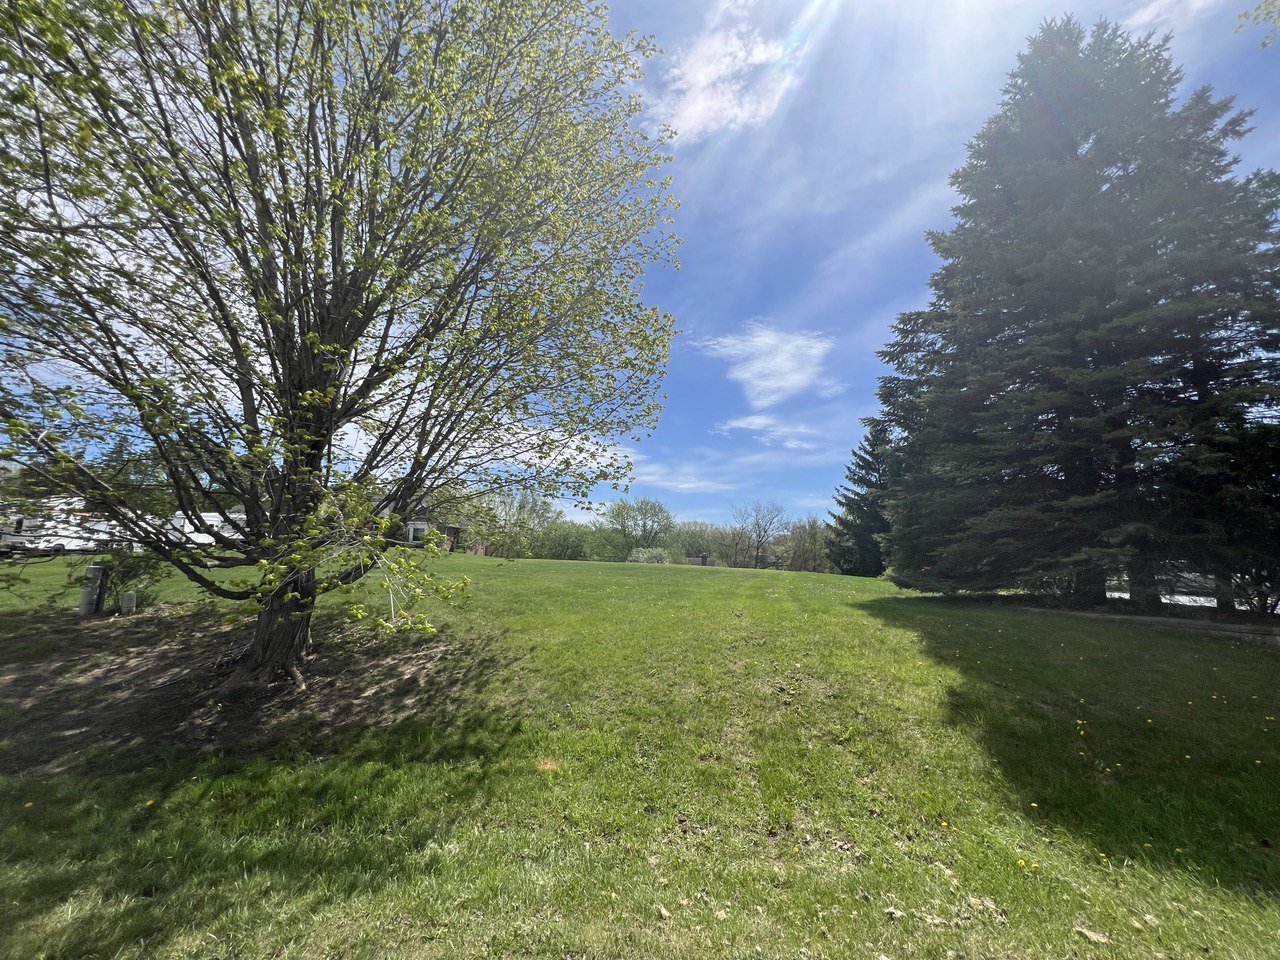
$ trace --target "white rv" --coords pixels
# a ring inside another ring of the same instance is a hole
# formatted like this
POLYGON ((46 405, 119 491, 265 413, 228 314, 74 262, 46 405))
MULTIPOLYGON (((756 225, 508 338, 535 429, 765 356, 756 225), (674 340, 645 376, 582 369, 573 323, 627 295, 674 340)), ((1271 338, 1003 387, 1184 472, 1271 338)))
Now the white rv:
POLYGON ((22 515, 7 519, 0 534, 0 548, 10 552, 17 551, 58 554, 66 552, 91 552, 101 550, 122 542, 124 537, 117 525, 86 510, 84 501, 79 498, 48 498, 31 505, 22 515))

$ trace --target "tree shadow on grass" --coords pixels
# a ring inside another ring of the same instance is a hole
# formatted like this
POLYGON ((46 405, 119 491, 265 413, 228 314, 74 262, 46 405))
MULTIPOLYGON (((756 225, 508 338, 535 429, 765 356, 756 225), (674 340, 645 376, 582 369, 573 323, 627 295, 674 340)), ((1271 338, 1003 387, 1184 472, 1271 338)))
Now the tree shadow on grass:
POLYGON ((1130 623, 1115 624, 957 600, 897 597, 872 600, 863 608, 887 625, 916 632, 930 655, 959 674, 946 693, 949 722, 972 732, 997 763, 1019 811, 1076 835, 1117 864, 1129 859, 1267 896, 1280 896, 1280 724, 1272 720, 1280 711, 1280 651, 1243 640, 1164 631, 1130 623))
POLYGON ((330 902, 363 896, 435 871, 447 835, 482 806, 520 729, 518 706, 493 682, 512 662, 490 639, 442 635, 429 641, 386 641, 320 621, 316 633, 327 637, 308 664, 308 686, 219 702, 230 654, 247 636, 244 622, 222 623, 205 608, 121 621, 84 622, 54 614, 8 618, 0 628, 0 789, 0 932, 0 955, 81 956, 149 955, 182 937, 211 936, 252 939, 257 928, 295 910, 300 921, 330 902))

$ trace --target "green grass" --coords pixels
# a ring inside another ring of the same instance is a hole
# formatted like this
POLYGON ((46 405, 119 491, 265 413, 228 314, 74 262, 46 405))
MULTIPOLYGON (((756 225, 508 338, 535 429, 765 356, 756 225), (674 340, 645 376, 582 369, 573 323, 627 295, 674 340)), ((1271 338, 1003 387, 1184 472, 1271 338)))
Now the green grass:
MULTIPOLYGON (((474 598, 465 609, 442 611, 443 636, 417 650, 402 639, 386 642, 394 663, 421 671, 378 694, 416 705, 377 723, 360 719, 370 698, 353 698, 349 723, 199 760, 179 746, 23 761, 23 717, 72 679, 88 678, 67 703, 96 704, 96 665, 152 643, 46 612, 0 624, 0 753, 14 769, 0 781, 0 957, 766 957, 851 958, 1276 957, 1280 921, 1280 651, 1241 641, 911 596, 878 581, 773 572, 450 557, 442 569, 474 579, 474 598), (60 664, 47 682, 29 676, 46 661, 60 664)), ((318 644, 316 688, 333 692, 362 679, 342 665, 355 640, 318 644)), ((198 629, 177 616, 151 619, 152 631, 198 629)))
MULTIPOLYGON (((30 560, 18 567, 21 582, 8 588, 0 587, 0 615, 12 611, 29 611, 47 609, 76 610, 79 598, 79 587, 85 567, 97 557, 85 553, 58 557, 42 557, 30 560)), ((166 603, 189 601, 196 597, 196 588, 182 575, 174 571, 151 588, 158 601, 166 603)))

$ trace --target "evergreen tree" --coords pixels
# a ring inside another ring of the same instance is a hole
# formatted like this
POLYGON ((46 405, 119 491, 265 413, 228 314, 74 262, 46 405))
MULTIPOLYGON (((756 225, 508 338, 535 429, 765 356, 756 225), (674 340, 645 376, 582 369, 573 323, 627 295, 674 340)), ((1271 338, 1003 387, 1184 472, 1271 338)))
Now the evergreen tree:
POLYGON ((1219 610, 1232 613, 1239 606, 1257 613, 1274 613, 1280 604, 1280 475, 1280 422, 1249 422, 1243 417, 1179 462, 1172 489, 1179 542, 1183 547, 1182 559, 1188 567, 1210 574, 1219 610))
POLYGON ((1224 504, 1231 512, 1231 551, 1224 567, 1232 576, 1233 596, 1255 613, 1276 614, 1280 606, 1280 462, 1280 422, 1253 424, 1238 446, 1239 469, 1233 472, 1233 481, 1224 504))
POLYGON ((1126 571, 1134 597, 1154 605, 1156 562, 1180 554, 1169 478, 1182 462, 1198 457, 1230 418, 1275 404, 1277 176, 1269 171, 1237 179, 1229 146, 1247 132, 1248 115, 1203 87, 1176 104, 1182 74, 1169 57, 1167 40, 1134 37, 1103 21, 1090 31, 1070 17, 1045 23, 1011 73, 1001 107, 969 145, 967 161, 950 180, 961 197, 953 230, 929 237, 944 264, 932 279, 931 308, 902 315, 882 356, 895 370, 880 386, 885 422, 902 437, 903 474, 892 492, 892 526, 886 540, 897 579, 913 585, 949 589, 989 589, 1010 586, 1063 590, 1082 605, 1104 601, 1108 577, 1126 571))
POLYGON ((880 498, 887 484, 889 439, 887 429, 883 423, 872 421, 845 471, 845 483, 837 487, 835 500, 838 510, 829 514, 831 518, 827 551, 829 560, 839 573, 858 576, 876 577, 885 571, 880 539, 889 529, 880 498))

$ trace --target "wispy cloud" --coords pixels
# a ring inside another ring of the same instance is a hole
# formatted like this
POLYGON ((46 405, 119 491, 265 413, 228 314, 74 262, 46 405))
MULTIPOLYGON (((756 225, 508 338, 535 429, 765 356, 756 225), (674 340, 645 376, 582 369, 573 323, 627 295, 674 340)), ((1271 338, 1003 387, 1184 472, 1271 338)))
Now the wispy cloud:
POLYGON ((744 431, 754 433, 764 444, 772 446, 780 446, 788 450, 812 450, 818 446, 816 439, 819 435, 817 431, 807 425, 770 414, 762 413, 739 417, 717 425, 717 432, 728 435, 734 431, 744 431))
MULTIPOLYGON (((618 443, 610 448, 615 457, 629 459, 631 466, 627 479, 628 485, 636 484, 679 493, 706 494, 724 493, 738 488, 739 482, 732 472, 725 469, 725 458, 703 449, 684 455, 671 455, 669 451, 652 450, 643 453, 632 444, 618 443)), ((597 513, 594 509, 570 511, 562 501, 559 506, 574 519, 580 520, 597 513)))
POLYGON ((1234 0, 1149 0, 1127 17, 1126 26, 1136 30, 1147 30, 1154 29, 1180 32, 1210 12, 1229 3, 1235 6, 1242 6, 1234 0))
POLYGON ((719 130, 757 126, 770 119, 793 82, 807 47, 764 36, 752 20, 755 4, 752 0, 718 0, 709 14, 700 33, 680 51, 666 77, 667 91, 657 110, 662 120, 675 129, 682 143, 700 140, 719 130))
MULTIPOLYGON (((874 288, 881 279, 882 264, 912 248, 925 250, 925 233, 929 228, 946 229, 950 222, 950 210, 957 197, 945 179, 940 177, 913 190, 891 208, 862 227, 848 230, 831 251, 815 267, 808 281, 789 302, 780 308, 780 312, 798 318, 821 317, 838 304, 849 301, 856 293, 874 288)), ((860 332, 856 337, 842 337, 841 351, 855 341, 858 349, 877 346, 883 341, 876 339, 883 326, 874 321, 865 321, 857 327, 860 332), (872 342, 866 342, 866 335, 872 336, 872 342)), ((921 290, 912 289, 908 303, 903 303, 901 309, 917 306, 921 290)))
POLYGON ((694 448, 681 455, 666 454, 660 458, 634 454, 633 484, 681 494, 724 494, 734 492, 779 489, 779 480, 797 469, 843 463, 848 451, 839 451, 829 444, 811 443, 801 448, 758 447, 748 452, 733 452, 705 447, 694 448))
POLYGON ((849 238, 821 264, 820 271, 825 274, 845 273, 862 265, 869 259, 883 256, 904 243, 922 243, 927 227, 941 225, 947 218, 951 204, 955 199, 955 192, 946 179, 939 178, 914 190, 878 221, 849 238))
POLYGON ((695 459, 673 463, 665 463, 638 456, 633 469, 633 482, 661 489, 683 493, 723 493, 736 489, 738 484, 725 477, 722 462, 703 463, 695 459))
POLYGON ((758 321, 746 323, 742 333, 710 338, 700 341, 695 345, 709 355, 729 362, 729 377, 740 384, 751 408, 761 410, 773 406, 792 396, 822 384, 824 358, 833 346, 833 341, 824 335, 813 331, 790 332, 770 327, 758 321))

